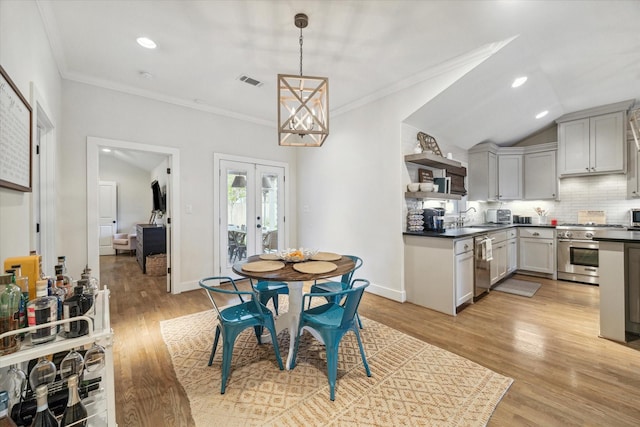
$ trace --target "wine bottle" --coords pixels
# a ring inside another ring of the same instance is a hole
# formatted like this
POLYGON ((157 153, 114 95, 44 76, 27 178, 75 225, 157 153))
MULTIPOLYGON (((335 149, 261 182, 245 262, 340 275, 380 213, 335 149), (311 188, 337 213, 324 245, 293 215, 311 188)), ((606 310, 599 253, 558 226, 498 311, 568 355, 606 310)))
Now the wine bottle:
POLYGON ((36 388, 37 411, 32 423, 30 427, 58 427, 58 423, 56 419, 49 409, 48 404, 48 385, 41 385, 36 388))
POLYGON ((68 386, 69 394, 68 403, 62 417, 60 427, 70 426, 87 427, 87 411, 80 399, 78 392, 78 376, 74 374, 68 378, 68 386))
POLYGON ((0 391, 0 427, 16 427, 16 423, 10 418, 8 414, 9 404, 9 397, 7 391, 0 391))

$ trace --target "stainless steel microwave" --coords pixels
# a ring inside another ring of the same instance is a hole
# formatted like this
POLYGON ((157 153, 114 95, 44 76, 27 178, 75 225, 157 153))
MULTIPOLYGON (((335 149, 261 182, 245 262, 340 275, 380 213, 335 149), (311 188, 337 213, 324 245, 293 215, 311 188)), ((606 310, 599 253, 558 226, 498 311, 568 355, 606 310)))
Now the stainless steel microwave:
POLYGON ((640 227, 640 209, 631 209, 630 212, 630 226, 633 227, 640 227))

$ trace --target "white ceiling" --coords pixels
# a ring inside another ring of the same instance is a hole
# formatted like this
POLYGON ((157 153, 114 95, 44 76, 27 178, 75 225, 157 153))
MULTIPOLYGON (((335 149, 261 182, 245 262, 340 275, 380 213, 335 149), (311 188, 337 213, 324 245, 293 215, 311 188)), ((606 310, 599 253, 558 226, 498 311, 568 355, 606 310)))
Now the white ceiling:
POLYGON ((365 101, 376 99, 454 59, 459 61, 486 45, 515 39, 428 103, 406 121, 439 139, 466 149, 485 140, 506 146, 553 123, 554 119, 566 113, 629 99, 640 100, 640 0, 545 1, 470 1, 300 0, 158 1, 138 0, 118 1, 38 0, 38 4, 63 78, 83 82, 273 126, 276 122, 277 73, 299 73, 299 31, 292 22, 295 14, 302 11, 309 16, 309 25, 304 31, 303 74, 329 77, 331 110, 335 116, 365 101), (147 51, 136 44, 135 39, 144 35, 155 40, 159 48, 147 51), (236 79, 243 73, 264 83, 261 87, 252 87, 236 79), (516 91, 509 86, 518 75, 528 75, 528 82, 516 91), (537 121, 533 116, 543 110, 549 110, 549 116, 537 121), (140 72, 152 73, 153 77, 145 80, 140 72))

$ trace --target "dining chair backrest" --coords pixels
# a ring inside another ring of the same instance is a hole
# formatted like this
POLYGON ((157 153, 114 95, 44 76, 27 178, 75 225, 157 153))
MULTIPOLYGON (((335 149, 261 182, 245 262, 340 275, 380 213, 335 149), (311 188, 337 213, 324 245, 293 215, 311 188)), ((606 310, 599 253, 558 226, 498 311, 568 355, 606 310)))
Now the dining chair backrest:
POLYGON ((360 258, 356 256, 352 255, 344 255, 344 256, 349 258, 354 261, 355 265, 354 269, 347 273, 342 276, 341 281, 343 283, 351 283, 352 278, 355 271, 359 269, 362 265, 364 261, 360 258))
POLYGON ((229 296, 236 295, 242 304, 246 301, 242 296, 249 297, 255 302, 258 313, 263 313, 257 294, 253 291, 239 291, 236 284, 232 278, 224 276, 205 277, 199 281, 199 286, 205 290, 218 316, 221 321, 224 321, 221 314, 223 308, 229 305, 228 302, 229 296), (230 282, 234 290, 220 288, 220 285, 216 286, 207 285, 206 282, 226 282, 226 281, 230 282), (226 294, 226 298, 224 304, 220 301, 216 301, 216 294, 220 298, 226 294))
POLYGON ((356 314, 365 288, 369 286, 370 282, 366 279, 354 279, 351 284, 351 289, 344 291, 347 294, 342 305, 344 309, 343 315, 340 327, 343 328, 347 327, 353 320, 356 314))

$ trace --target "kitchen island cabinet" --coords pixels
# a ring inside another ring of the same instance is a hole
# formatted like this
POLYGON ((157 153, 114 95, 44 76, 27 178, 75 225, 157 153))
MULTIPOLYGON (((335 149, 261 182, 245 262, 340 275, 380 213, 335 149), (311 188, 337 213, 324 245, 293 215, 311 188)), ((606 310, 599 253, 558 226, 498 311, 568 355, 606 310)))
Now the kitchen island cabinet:
POLYGON ((459 305, 472 300, 473 296, 473 239, 469 238, 460 240, 456 239, 432 237, 404 234, 405 250, 405 288, 407 301, 425 307, 454 316, 459 305))
POLYGON ((640 231, 605 230, 592 239, 599 242, 599 268, 600 308, 600 336, 609 339, 620 342, 626 342, 627 318, 627 294, 631 281, 638 279, 629 275, 629 262, 635 261, 636 248, 640 248, 640 231), (634 249, 630 258, 629 249, 634 249))

